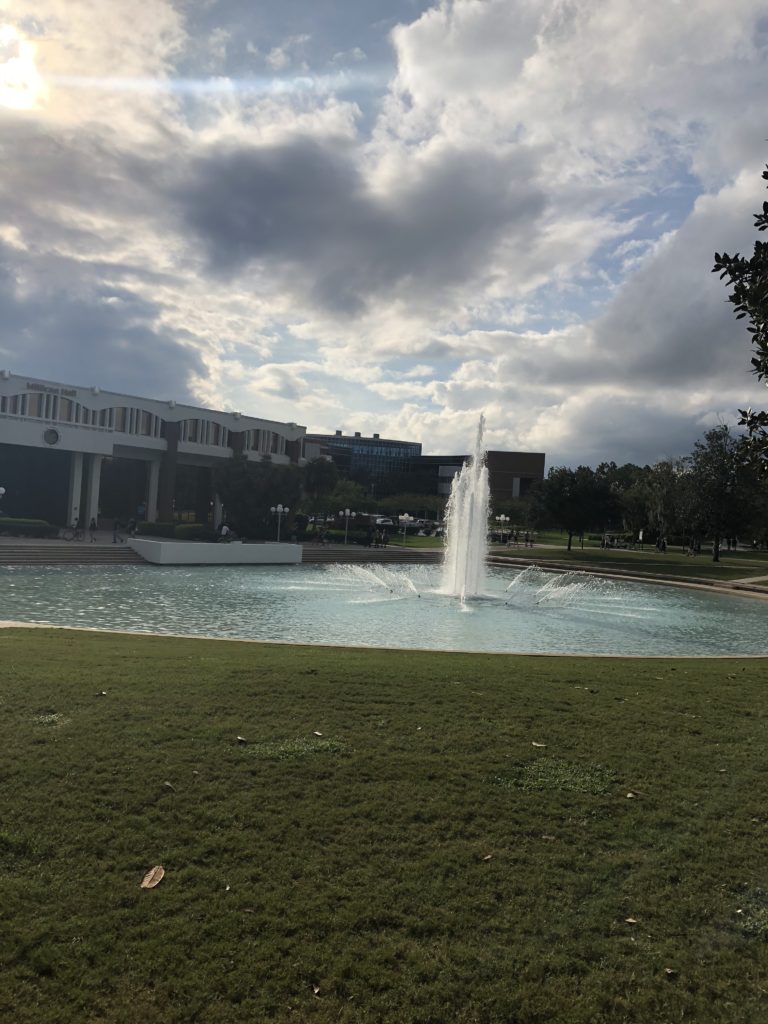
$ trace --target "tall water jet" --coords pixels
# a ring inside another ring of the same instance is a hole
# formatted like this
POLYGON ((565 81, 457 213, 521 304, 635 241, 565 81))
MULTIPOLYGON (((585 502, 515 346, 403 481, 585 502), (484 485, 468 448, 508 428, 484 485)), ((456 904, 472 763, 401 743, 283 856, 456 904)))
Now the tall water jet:
POLYGON ((463 599, 481 594, 485 587, 487 547, 487 523, 489 508, 489 486, 483 439, 485 417, 481 414, 473 454, 454 478, 446 511, 446 547, 442 585, 441 589, 463 599))

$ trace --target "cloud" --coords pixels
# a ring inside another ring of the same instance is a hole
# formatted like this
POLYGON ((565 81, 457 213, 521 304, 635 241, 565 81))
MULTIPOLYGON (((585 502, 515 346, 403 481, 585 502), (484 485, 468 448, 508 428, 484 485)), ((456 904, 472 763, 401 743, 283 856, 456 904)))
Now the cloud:
MULTIPOLYGON (((295 63, 297 59, 297 54, 301 53, 305 45, 311 37, 307 34, 301 34, 288 37, 279 45, 273 47, 265 57, 265 61, 272 70, 281 71, 295 63)), ((305 68, 307 66, 302 62, 305 68)))
POLYGON ((427 451, 465 451, 484 408, 492 446, 544 450, 556 461, 647 460, 685 448, 704 427, 764 394, 749 374, 749 339, 733 318, 722 284, 709 274, 714 251, 752 246, 752 212, 762 203, 763 89, 768 36, 754 0, 684 4, 622 0, 443 0, 433 3, 392 0, 388 24, 376 26, 375 4, 366 0, 325 11, 299 0, 261 9, 238 0, 193 5, 115 0, 105 20, 101 0, 17 0, 9 23, 35 46, 34 65, 46 92, 35 110, 0 109, 2 160, 0 164, 0 346, 13 369, 66 380, 80 364, 103 387, 166 394, 333 430, 337 426, 421 440, 427 451))
POLYGON ((55 285, 19 287, 19 281, 24 279, 23 268, 16 260, 17 254, 0 246, 0 344, 4 365, 16 371, 48 379, 77 383, 86 375, 85 383, 92 383, 108 389, 153 397, 171 396, 183 401, 194 399, 190 381, 204 368, 193 350, 157 329, 158 308, 126 290, 99 285, 82 289, 76 294, 55 285))
POLYGON ((173 192, 185 222, 206 248, 212 273, 232 273, 260 263, 268 273, 277 271, 282 286, 337 312, 353 315, 365 312, 374 298, 407 300, 418 306, 455 287, 466 288, 486 270, 487 253, 515 233, 521 241, 533 230, 544 205, 544 197, 531 183, 527 155, 518 153, 504 159, 489 159, 487 154, 451 151, 420 167, 402 187, 383 197, 370 190, 350 148, 300 138, 280 145, 214 151, 191 162, 187 177, 173 192))

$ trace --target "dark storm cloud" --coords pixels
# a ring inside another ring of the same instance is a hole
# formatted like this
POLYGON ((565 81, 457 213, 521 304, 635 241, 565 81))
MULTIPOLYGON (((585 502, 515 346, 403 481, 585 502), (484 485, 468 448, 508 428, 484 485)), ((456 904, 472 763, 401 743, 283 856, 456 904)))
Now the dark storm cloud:
POLYGON ((117 244, 122 249, 122 232, 140 232, 143 219, 161 219, 162 210, 147 183, 161 168, 148 154, 139 160, 116 132, 108 129, 71 131, 32 121, 7 121, 0 148, 3 170, 0 180, 0 220, 17 228, 23 247, 0 247, 0 349, 3 364, 14 371, 47 378, 88 382, 127 393, 167 395, 183 400, 191 397, 187 381, 205 368, 196 353, 183 344, 184 338, 159 328, 160 305, 142 298, 130 285, 110 283, 132 278, 147 289, 164 278, 150 267, 109 259, 117 244))
POLYGON ((613 460, 620 464, 628 462, 643 465, 688 454, 710 424, 694 420, 689 411, 650 402, 642 398, 616 395, 610 398, 602 397, 577 410, 568 411, 568 438, 552 446, 547 465, 597 465, 601 462, 613 460))
POLYGON ((130 146, 114 130, 80 128, 77 132, 21 121, 4 121, 0 113, 0 161, 3 165, 0 180, 0 205, 13 213, 13 220, 40 224, 59 203, 92 214, 104 209, 112 215, 134 214, 146 208, 152 197, 144 188, 153 166, 151 151, 140 161, 132 154, 130 146))
POLYGON ((423 163, 408 182, 383 197, 371 193, 354 162, 352 149, 340 143, 333 147, 302 139, 275 146, 212 152, 194 161, 173 196, 186 223, 204 245, 213 271, 224 275, 258 262, 268 270, 283 270, 283 284, 296 287, 327 308, 349 313, 362 312, 371 298, 395 295, 413 302, 435 298, 435 293, 476 279, 487 266, 489 254, 502 237, 529 232, 545 204, 544 196, 530 181, 532 170, 525 156, 502 159, 487 153, 446 151, 431 163, 423 163))
POLYGON ((80 290, 77 296, 58 289, 36 289, 21 297, 15 291, 15 254, 0 247, 0 352, 3 365, 15 372, 77 383, 91 383, 121 392, 190 400, 192 396, 186 381, 205 370, 197 354, 153 326, 160 309, 126 289, 97 284, 80 290))

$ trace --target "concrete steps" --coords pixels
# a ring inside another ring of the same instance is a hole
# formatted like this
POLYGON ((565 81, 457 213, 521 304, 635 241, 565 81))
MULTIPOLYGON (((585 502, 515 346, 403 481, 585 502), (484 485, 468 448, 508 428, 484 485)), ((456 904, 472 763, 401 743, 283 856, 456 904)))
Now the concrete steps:
POLYGON ((81 542, 67 542, 23 543, 3 542, 0 546, 0 566, 23 565, 97 565, 128 564, 143 565, 148 564, 126 544, 92 544, 87 541, 81 542))

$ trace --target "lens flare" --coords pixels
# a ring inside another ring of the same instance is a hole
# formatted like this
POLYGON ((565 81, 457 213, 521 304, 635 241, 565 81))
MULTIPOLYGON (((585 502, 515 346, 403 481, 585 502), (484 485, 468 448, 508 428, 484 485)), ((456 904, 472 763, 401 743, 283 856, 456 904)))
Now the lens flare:
POLYGON ((47 89, 35 63, 36 44, 24 37, 13 25, 0 23, 0 107, 21 111, 38 109, 46 99, 47 89))

